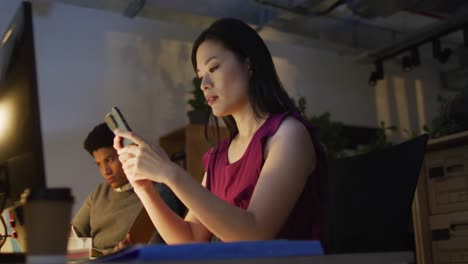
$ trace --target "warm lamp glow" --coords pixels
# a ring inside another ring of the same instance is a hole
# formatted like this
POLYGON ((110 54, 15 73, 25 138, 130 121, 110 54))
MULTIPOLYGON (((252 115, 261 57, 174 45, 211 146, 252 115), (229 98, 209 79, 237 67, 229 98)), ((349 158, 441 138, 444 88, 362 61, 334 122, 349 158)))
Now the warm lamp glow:
POLYGON ((423 127, 427 124, 426 121, 426 117, 424 99, 424 95, 423 84, 421 80, 415 80, 415 87, 416 97, 417 107, 418 119, 420 131, 422 134, 424 131, 423 127))
POLYGON ((390 89, 387 78, 378 82, 377 83, 374 89, 375 89, 376 109, 377 113, 377 121, 379 124, 382 120, 386 124, 392 124, 391 113, 390 99, 389 90, 390 89))
POLYGON ((411 124, 409 106, 407 94, 407 89, 405 79, 396 75, 393 80, 394 84, 394 99, 395 97, 396 110, 398 118, 398 126, 400 130, 400 135, 404 138, 409 138, 410 134, 404 130, 411 132, 411 124))
POLYGON ((13 28, 10 28, 6 33, 3 38, 2 41, 2 45, 4 45, 6 43, 13 32, 13 28))
POLYGON ((3 140, 8 133, 9 127, 11 127, 11 111, 7 104, 4 103, 6 102, 0 102, 0 140, 3 140))

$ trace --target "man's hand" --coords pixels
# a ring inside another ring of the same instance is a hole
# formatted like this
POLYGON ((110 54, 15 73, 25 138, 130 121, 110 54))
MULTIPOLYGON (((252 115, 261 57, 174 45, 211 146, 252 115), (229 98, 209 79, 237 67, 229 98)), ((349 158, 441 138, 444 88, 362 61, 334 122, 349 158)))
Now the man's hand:
POLYGON ((125 238, 124 240, 119 242, 114 248, 113 252, 115 252, 123 249, 131 245, 132 245, 131 238, 130 240, 130 235, 131 234, 127 233, 125 238))

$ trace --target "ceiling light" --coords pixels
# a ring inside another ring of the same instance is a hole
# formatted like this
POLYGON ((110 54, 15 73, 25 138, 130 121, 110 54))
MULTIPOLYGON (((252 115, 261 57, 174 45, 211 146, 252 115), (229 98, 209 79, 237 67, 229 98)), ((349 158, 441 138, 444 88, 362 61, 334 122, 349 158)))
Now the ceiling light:
POLYGON ((368 84, 373 87, 376 86, 378 80, 377 75, 377 73, 376 72, 372 72, 369 78, 368 84))
POLYGON ((372 72, 369 78, 369 82, 368 82, 370 86, 374 86, 376 85, 378 80, 382 80, 384 76, 383 65, 382 61, 378 61, 374 63, 375 67, 375 71, 372 72))
POLYGON ((417 48, 413 48, 411 51, 411 62, 413 66, 420 66, 421 62, 420 59, 419 50, 417 48))
POLYGON ((410 72, 413 68, 412 60, 410 56, 406 55, 407 56, 402 57, 402 67, 403 71, 408 72, 410 72))
POLYGON ((442 50, 440 41, 439 39, 435 39, 432 43, 433 55, 434 58, 438 60, 442 63, 446 63, 450 57, 451 53, 452 55, 452 51, 450 48, 446 48, 442 50))

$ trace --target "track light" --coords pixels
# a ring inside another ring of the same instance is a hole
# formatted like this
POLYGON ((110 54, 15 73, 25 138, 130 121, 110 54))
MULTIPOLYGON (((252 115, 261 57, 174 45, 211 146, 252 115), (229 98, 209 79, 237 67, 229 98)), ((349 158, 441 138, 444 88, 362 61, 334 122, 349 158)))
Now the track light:
POLYGON ((369 78, 368 84, 373 87, 376 86, 378 79, 377 74, 374 70, 374 72, 372 72, 369 78))
POLYGON ((383 65, 384 64, 380 61, 376 61, 378 62, 375 62, 375 71, 372 72, 369 78, 369 82, 368 82, 370 86, 374 86, 376 85, 378 80, 382 80, 384 76, 383 65))
POLYGON ((442 63, 446 63, 449 59, 452 53, 452 49, 448 48, 445 48, 440 55, 439 60, 442 63))
POLYGON ((374 63, 376 64, 375 65, 376 71, 375 71, 377 75, 378 80, 382 80, 384 76, 383 65, 382 61, 378 61, 374 63))
POLYGON ((411 51, 410 55, 406 55, 402 57, 402 67, 403 71, 408 72, 410 71, 415 67, 420 65, 420 59, 419 52, 417 48, 412 48, 411 51))
POLYGON ((446 63, 452 53, 452 51, 450 48, 446 48, 442 50, 440 41, 439 39, 435 39, 432 43, 433 53, 434 58, 435 58, 440 61, 438 62, 445 63, 446 63))
POLYGON ((411 57, 406 55, 407 56, 402 57, 402 67, 403 71, 408 72, 410 72, 413 68, 413 66, 412 62, 411 57))
POLYGON ((420 59, 419 50, 417 48, 413 48, 411 51, 411 61, 413 66, 420 66, 421 62, 420 59))
MULTIPOLYGON (((443 47, 441 45, 441 40, 450 34, 461 30, 465 49, 468 49, 468 16, 462 12, 458 16, 448 18, 444 23, 437 23, 418 32, 413 36, 392 42, 389 46, 381 48, 380 50, 367 54, 365 61, 382 62, 396 58, 400 58, 402 67, 406 72, 421 64, 419 55, 420 47, 426 44, 432 44, 433 57, 442 63, 446 63, 455 52, 453 48, 443 47)), ((370 75, 369 82, 371 84, 375 84, 379 78, 378 77, 378 71, 377 71, 370 75)), ((451 45, 449 47, 454 47, 459 45, 451 45)))

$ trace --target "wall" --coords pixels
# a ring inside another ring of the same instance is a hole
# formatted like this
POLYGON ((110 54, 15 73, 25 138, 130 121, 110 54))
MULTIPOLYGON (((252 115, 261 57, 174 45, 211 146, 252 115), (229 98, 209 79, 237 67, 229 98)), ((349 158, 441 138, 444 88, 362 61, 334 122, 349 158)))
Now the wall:
MULTIPOLYGON (((105 114, 113 106, 119 106, 135 131, 155 143, 160 136, 187 123, 186 115, 188 92, 191 88, 191 79, 194 75, 190 62, 190 48, 200 29, 141 18, 129 19, 119 14, 59 4, 37 8, 34 19, 41 115, 48 186, 71 186, 76 199, 75 212, 87 195, 102 180, 92 158, 83 149, 82 142, 93 126, 102 121, 105 114)), ((435 97, 438 91, 438 80, 434 68, 422 68, 410 74, 403 75, 397 66, 388 65, 386 81, 374 88, 366 85, 371 70, 370 66, 357 64, 351 57, 340 56, 330 52, 283 42, 267 42, 284 85, 293 97, 305 96, 307 100, 307 114, 312 115, 329 111, 333 119, 354 125, 375 126, 380 120, 416 131, 420 125, 434 116, 436 108, 435 97)), ((5 22, 3 17, 0 21, 0 30, 5 22)), ((0 10, 5 10, 3 1, 0 10)))
POLYGON ((134 130, 139 132, 143 137, 155 143, 159 136, 186 123, 185 110, 186 90, 190 88, 191 66, 187 63, 189 44, 178 36, 191 37, 194 33, 185 31, 173 26, 153 21, 131 20, 116 14, 62 5, 53 5, 45 16, 36 16, 36 41, 42 122, 48 182, 51 186, 72 186, 79 204, 101 179, 92 159, 82 148, 82 143, 87 134, 97 123, 102 122, 105 114, 113 106, 119 106, 134 130))
POLYGON ((307 100, 307 115, 318 115, 326 111, 330 112, 332 119, 352 125, 374 127, 381 121, 411 131, 420 132, 423 125, 433 118, 437 111, 436 94, 438 94, 440 85, 436 65, 430 60, 423 61, 422 67, 417 68, 408 73, 402 72, 400 64, 393 60, 385 62, 385 80, 379 81, 376 87, 368 86, 368 79, 373 67, 355 62, 352 57, 340 56, 335 53, 297 46, 286 45, 281 43, 269 43, 281 80, 292 96, 297 97, 303 95, 307 100))

